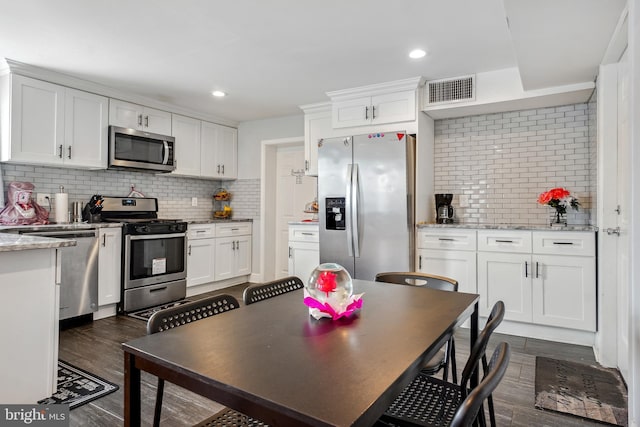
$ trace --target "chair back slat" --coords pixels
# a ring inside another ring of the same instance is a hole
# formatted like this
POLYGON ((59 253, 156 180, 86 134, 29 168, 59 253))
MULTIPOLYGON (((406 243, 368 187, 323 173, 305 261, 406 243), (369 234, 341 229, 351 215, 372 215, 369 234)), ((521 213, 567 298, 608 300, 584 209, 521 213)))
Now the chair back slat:
POLYGON ((419 286, 427 287, 431 289, 434 289, 450 291, 458 291, 458 282, 452 278, 418 272, 384 272, 376 274, 375 281, 397 284, 419 286))
POLYGON ((245 305, 253 304, 254 303, 303 288, 304 284, 301 279, 295 276, 291 276, 261 284, 249 286, 243 293, 243 300, 245 305))
MULTIPOLYGON (((493 392, 497 387, 504 376, 507 369, 510 358, 510 348, 507 342, 502 342, 495 349, 488 367, 488 371, 483 379, 476 388, 471 391, 460 405, 451 422, 450 426, 455 427, 470 426, 476 418, 484 402, 493 392)), ((484 412, 479 416, 484 417, 484 412)))
POLYGON ((147 323, 147 334, 152 334, 177 327, 208 317, 226 312, 240 307, 236 298, 230 295, 222 294, 193 301, 158 311, 151 316, 147 323))

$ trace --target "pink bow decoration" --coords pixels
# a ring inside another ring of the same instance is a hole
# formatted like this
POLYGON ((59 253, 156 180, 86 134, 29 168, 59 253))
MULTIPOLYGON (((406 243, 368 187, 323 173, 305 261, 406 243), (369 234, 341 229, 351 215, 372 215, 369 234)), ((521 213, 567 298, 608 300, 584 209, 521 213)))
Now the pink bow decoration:
POLYGON ((335 320, 349 315, 362 307, 363 302, 361 297, 363 294, 353 295, 349 298, 349 302, 344 309, 338 306, 337 310, 327 302, 324 303, 310 296, 305 296, 303 301, 310 309, 310 313, 314 318, 318 319, 322 317, 329 317, 335 320))

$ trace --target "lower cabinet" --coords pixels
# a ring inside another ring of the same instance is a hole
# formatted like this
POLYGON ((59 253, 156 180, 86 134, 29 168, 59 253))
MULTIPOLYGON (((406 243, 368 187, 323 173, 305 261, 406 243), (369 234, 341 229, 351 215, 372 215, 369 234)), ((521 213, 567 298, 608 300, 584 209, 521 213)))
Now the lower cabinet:
POLYGON ((241 236, 217 238, 215 245, 215 280, 222 280, 243 275, 251 274, 251 236, 241 236))
POLYGON ((313 271, 319 264, 319 229, 317 224, 310 224, 308 225, 289 225, 289 248, 288 271, 288 275, 299 277, 305 284, 313 271))
POLYGON ((496 300, 503 300, 506 308, 505 319, 543 325, 590 331, 596 331, 596 283, 595 234, 590 232, 487 231, 481 229, 478 233, 478 292, 481 296, 480 315, 486 317, 496 300))
POLYGON ((233 222, 231 223, 218 223, 196 224, 189 225, 187 255, 187 287, 189 287, 251 274, 251 267, 252 239, 250 222, 233 222))
POLYGON ((417 261, 418 271, 429 274, 433 274, 452 278, 458 281, 460 292, 477 293, 476 280, 476 230, 465 230, 439 229, 420 231, 417 238, 417 261))
POLYGON ((122 262, 121 258, 122 244, 122 232, 121 228, 99 228, 99 235, 98 279, 98 305, 101 306, 118 303, 121 295, 121 268, 122 262))

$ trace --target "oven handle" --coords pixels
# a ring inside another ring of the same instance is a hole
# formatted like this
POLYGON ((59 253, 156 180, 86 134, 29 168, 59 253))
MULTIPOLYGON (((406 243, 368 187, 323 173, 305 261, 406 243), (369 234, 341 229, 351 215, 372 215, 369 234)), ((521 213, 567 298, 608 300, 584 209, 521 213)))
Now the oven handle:
POLYGON ((171 234, 162 234, 140 235, 128 235, 126 236, 128 240, 152 240, 168 238, 175 238, 186 237, 186 233, 173 233, 171 234))

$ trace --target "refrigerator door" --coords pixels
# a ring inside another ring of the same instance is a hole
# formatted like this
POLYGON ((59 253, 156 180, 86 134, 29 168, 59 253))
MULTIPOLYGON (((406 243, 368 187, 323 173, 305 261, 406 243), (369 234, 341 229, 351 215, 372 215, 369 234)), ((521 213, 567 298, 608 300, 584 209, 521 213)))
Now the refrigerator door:
POLYGON ((352 151, 352 137, 338 138, 323 139, 319 145, 318 152, 318 186, 320 263, 333 262, 341 265, 355 278, 353 247, 349 209, 351 204, 348 196, 351 189, 352 151))
POLYGON ((413 271, 413 199, 414 139, 403 132, 362 135, 353 137, 353 199, 352 222, 354 226, 354 252, 358 254, 355 258, 355 272, 351 277, 367 280, 374 280, 377 273, 387 271, 413 271))

